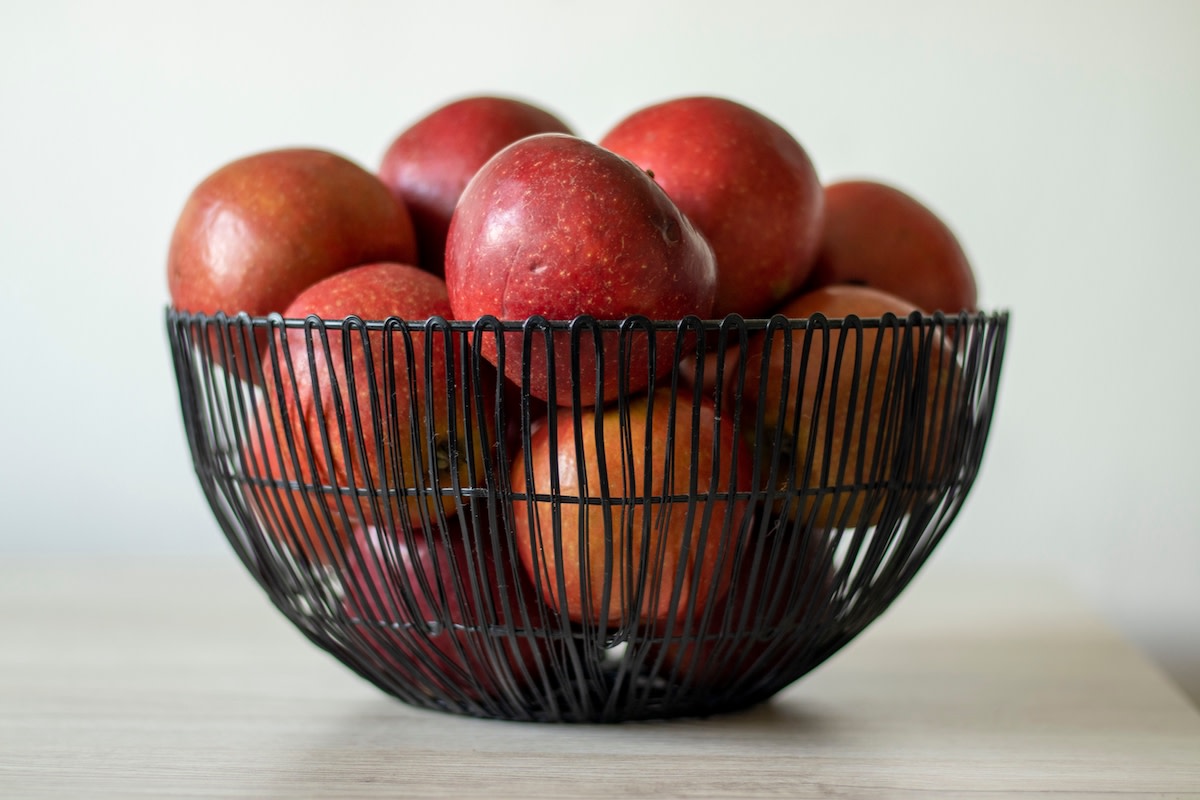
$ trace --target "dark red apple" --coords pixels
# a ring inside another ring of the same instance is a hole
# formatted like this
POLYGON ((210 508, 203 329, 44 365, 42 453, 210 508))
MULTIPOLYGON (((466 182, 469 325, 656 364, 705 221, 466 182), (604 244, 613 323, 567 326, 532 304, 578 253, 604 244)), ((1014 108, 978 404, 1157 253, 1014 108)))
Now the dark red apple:
POLYGON ((262 315, 284 311, 300 292, 320 279, 354 266, 381 261, 413 262, 416 256, 414 234, 409 213, 374 175, 342 156, 316 149, 282 149, 248 156, 227 164, 203 180, 191 193, 175 225, 168 256, 168 283, 173 307, 190 312, 262 315))
MULTIPOLYGON (((711 248, 653 180, 633 163, 582 139, 562 134, 539 134, 509 145, 486 163, 467 186, 453 215, 447 244, 446 277, 453 312, 463 320, 490 314, 502 320, 522 320, 537 314, 551 320, 570 320, 582 314, 613 321, 640 314, 659 321, 711 314, 716 284, 716 271, 711 248)), ((670 370, 674 356, 669 347, 661 348, 651 366, 643 335, 633 349, 628 370, 630 395, 647 386, 650 373, 670 370)), ((571 402, 570 342, 565 334, 553 342, 556 366, 556 389, 553 401, 563 406, 571 402)), ((551 400, 546 345, 537 344, 528 365, 530 394, 551 400)), ((616 335, 602 338, 605 372, 602 394, 609 401, 618 395, 619 352, 616 335)), ((593 342, 583 337, 580 388, 584 402, 590 402, 597 384, 593 342)), ((507 338, 506 375, 517 383, 522 381, 521 337, 518 332, 507 338)), ((488 337, 489 355, 495 357, 495 340, 488 337)))
MULTIPOLYGON (((349 530, 341 510, 352 524, 425 527, 436 522, 438 513, 452 516, 456 512, 455 482, 465 488, 482 479, 482 461, 495 429, 480 431, 473 412, 469 419, 462 409, 471 389, 458 383, 458 369, 448 373, 445 336, 438 332, 431 343, 432 359, 425 361, 426 333, 413 331, 411 361, 402 330, 368 330, 358 323, 343 334, 343 328, 290 328, 286 338, 291 363, 281 366, 282 383, 276 387, 273 374, 267 377, 266 396, 284 392, 276 407, 288 409, 303 466, 297 471, 288 456, 282 465, 267 452, 262 462, 283 470, 282 479, 340 488, 340 492, 320 497, 335 519, 332 528, 312 525, 311 514, 297 521, 301 542, 342 541, 349 530), (458 386, 452 414, 450 407, 449 386, 458 386), (472 428, 472 446, 468 447, 467 426, 472 428), (425 392, 428 379, 433 394, 425 392), (311 340, 313 359, 307 352, 311 340)), ((443 279, 410 265, 382 263, 348 269, 314 284, 300 294, 283 313, 286 319, 316 316, 326 321, 340 321, 352 314, 369 321, 394 317, 421 322, 435 316, 450 319, 451 313, 443 279)), ((302 554, 320 562, 328 558, 321 547, 303 547, 302 554)), ((494 386, 485 386, 483 397, 494 396, 494 386)), ((282 360, 281 342, 275 343, 277 361, 282 360)))
MULTIPOLYGON (((935 329, 913 330, 909 344, 911 358, 906 381, 898 370, 905 343, 903 330, 884 324, 877 328, 863 327, 860 340, 856 327, 796 329, 758 336, 750 342, 745 359, 742 432, 757 448, 764 476, 776 469, 776 485, 792 516, 820 529, 878 522, 890 481, 913 475, 910 467, 897 462, 899 436, 910 436, 910 450, 902 454, 911 460, 937 449, 949 384, 955 373, 954 353, 935 329), (922 336, 935 336, 928 375, 919 381, 914 365, 922 336), (761 425, 762 440, 756 439, 755 422, 761 425), (785 344, 791 338, 790 364, 785 344), (922 407, 916 402, 924 394, 922 407)), ((808 319, 817 313, 835 321, 853 315, 865 320, 891 313, 903 318, 919 309, 912 302, 870 287, 845 285, 826 287, 799 295, 777 311, 790 319, 808 319)), ((735 373, 725 391, 733 398, 735 373)))
POLYGON ((408 208, 412 214, 420 257, 420 266, 440 275, 444 273, 444 253, 450 219, 459 198, 470 179, 487 160, 505 146, 527 136, 547 132, 572 133, 567 124, 550 112, 521 100, 505 97, 475 96, 457 100, 434 110, 400 133, 387 148, 378 172, 380 178, 408 208))
POLYGON ((717 417, 711 401, 693 402, 690 394, 673 401, 669 390, 663 390, 611 406, 600 416, 560 409, 554 427, 545 423, 534 430, 527 452, 518 453, 511 468, 515 543, 526 573, 540 586, 549 606, 572 620, 611 628, 655 625, 694 618, 724 594, 732 571, 731 544, 740 534, 748 503, 732 495, 747 488, 750 465, 745 449, 737 446, 732 425, 717 417))
POLYGON ((699 620, 696 625, 674 629, 662 643, 649 647, 645 662, 670 682, 713 692, 728 691, 737 686, 748 687, 766 680, 785 680, 796 672, 793 663, 802 657, 804 648, 814 641, 814 631, 830 614, 834 585, 834 561, 827 535, 820 531, 806 532, 779 525, 767 535, 748 540, 726 596, 709 610, 707 620, 699 620))
POLYGON ((539 632, 543 625, 542 609, 517 565, 495 550, 488 535, 470 536, 451 520, 448 528, 407 534, 373 529, 355 532, 354 547, 346 552, 343 573, 344 603, 377 673, 388 683, 454 702, 499 702, 543 681, 544 669, 552 672, 550 640, 539 632))
POLYGON ((822 187, 811 160, 801 144, 777 122, 744 105, 721 97, 682 97, 646 107, 621 120, 599 143, 646 169, 712 245, 717 260, 718 284, 714 316, 738 313, 745 317, 760 317, 796 292, 808 277, 820 238, 823 203, 822 187))
POLYGON ((941 310, 948 314, 976 310, 977 292, 973 271, 957 238, 941 218, 915 198, 897 188, 874 181, 858 180, 833 183, 825 189, 826 218, 822 242, 807 288, 848 283, 867 285, 908 299, 929 312, 941 310))

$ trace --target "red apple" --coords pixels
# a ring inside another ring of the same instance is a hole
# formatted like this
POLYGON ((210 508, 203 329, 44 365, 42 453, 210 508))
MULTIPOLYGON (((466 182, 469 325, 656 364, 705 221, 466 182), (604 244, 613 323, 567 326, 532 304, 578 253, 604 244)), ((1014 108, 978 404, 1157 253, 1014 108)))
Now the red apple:
POLYGON ((405 534, 373 529, 356 532, 343 566, 344 604, 367 651, 366 662, 389 683, 408 691, 454 702, 498 703, 544 680, 542 670, 551 670, 549 640, 539 633, 543 625, 542 609, 517 566, 495 549, 488 535, 470 536, 452 521, 447 529, 405 534))
MULTIPOLYGON (((912 460, 936 450, 946 406, 947 389, 954 373, 954 355, 937 332, 925 328, 923 336, 935 336, 927 385, 917 380, 913 368, 906 386, 895 371, 903 348, 903 331, 887 326, 861 329, 861 340, 853 325, 836 329, 815 325, 807 331, 799 329, 757 336, 750 342, 745 359, 743 434, 756 444, 764 476, 777 469, 775 486, 789 506, 789 515, 821 528, 877 523, 887 495, 888 482, 911 474, 910 468, 896 463, 898 436, 909 434, 921 449, 903 454, 912 460), (924 392, 924 416, 918 417, 912 410, 924 392), (759 422, 765 441, 756 441, 755 422, 759 422), (790 365, 784 346, 791 339, 790 365), (769 335, 770 357, 764 357, 769 335)), ((821 314, 829 319, 881 317, 890 312, 902 318, 920 309, 905 299, 866 286, 831 286, 804 293, 783 306, 777 313, 795 320, 821 314)), ((914 363, 921 334, 914 329, 910 348, 914 363)), ((737 374, 732 374, 726 392, 732 402, 737 374)))
POLYGON ((727 379, 728 375, 737 368, 741 348, 738 336, 732 335, 727 339, 723 353, 719 350, 721 343, 720 337, 709 330, 707 348, 702 356, 693 345, 694 339, 683 352, 676 370, 682 385, 686 387, 700 386, 705 393, 711 395, 718 384, 718 366, 720 366, 722 379, 727 379))
POLYGON ((415 241, 410 214, 375 176, 342 156, 316 149, 283 149, 247 156, 221 167, 193 189, 175 226, 168 255, 168 282, 173 307, 190 312, 262 315, 284 311, 302 290, 319 280, 353 266, 380 261, 412 262, 415 258, 415 241))
POLYGON ((566 123, 547 111, 522 101, 506 97, 478 96, 457 100, 432 111, 398 135, 386 151, 378 173, 380 178, 410 210, 415 227, 421 266, 440 275, 444 273, 444 253, 450 219, 459 198, 470 179, 487 160, 505 146, 529 135, 550 132, 571 133, 566 123))
MULTIPOLYGON (((282 466, 270 453, 262 454, 262 462, 283 472, 273 478, 342 488, 340 493, 321 496, 333 519, 332 529, 307 515, 292 520, 303 555, 319 562, 328 559, 321 541, 339 543, 349 531, 341 509, 351 524, 425 527, 436 522, 438 513, 453 515, 456 509, 455 482, 465 488, 482 479, 482 461, 493 431, 483 431, 462 410, 470 388, 459 384, 452 417, 448 387, 457 380, 457 369, 449 373, 444 335, 434 333, 429 364, 425 361, 426 333, 411 332, 412 360, 408 355, 403 331, 366 330, 360 323, 344 334, 342 327, 324 329, 290 328, 286 336, 291 365, 281 365, 282 381, 277 387, 273 375, 268 376, 265 395, 284 394, 275 407, 289 409, 275 417, 292 420, 294 438, 302 466, 297 471, 287 450, 282 466), (466 426, 471 425, 473 444, 468 448, 466 426), (310 338, 314 352, 311 361, 307 351, 310 338), (426 392, 426 380, 431 382, 432 394, 426 392), (390 354, 384 343, 390 337, 390 354)), ((285 311, 284 318, 305 318, 312 314, 331 322, 354 314, 365 320, 451 318, 444 282, 439 277, 409 265, 382 263, 353 268, 317 282, 301 293, 285 311)))
MULTIPOLYGON (((490 314, 501 320, 522 320, 537 314, 551 320, 570 320, 581 314, 611 320, 636 315, 667 321, 691 314, 710 316, 717 282, 712 249, 650 177, 631 162, 582 139, 562 134, 539 134, 509 145, 486 163, 467 186, 453 215, 447 244, 446 275, 451 305, 457 317, 467 320, 490 314)), ((632 394, 647 386, 651 371, 661 374, 672 366, 670 347, 661 348, 651 366, 643 335, 632 348, 628 392, 632 394)), ((538 339, 529 362, 528 392, 539 398, 551 400, 547 347, 538 339)), ((570 342, 565 334, 554 341, 556 389, 553 402, 571 403, 570 342)), ((619 353, 616 333, 603 339, 605 377, 602 388, 605 400, 618 396, 619 353)), ((595 346, 586 335, 581 350, 581 393, 586 403, 593 397, 596 386, 595 346)), ((517 383, 522 382, 521 336, 516 332, 507 339, 506 374, 517 383)), ((496 341, 487 337, 488 355, 495 358, 496 341)))
POLYGON ((680 395, 673 405, 669 389, 610 406, 601 416, 560 409, 553 425, 544 424, 534 429, 528 449, 515 457, 511 471, 515 544, 527 574, 539 585, 548 605, 572 620, 611 628, 656 625, 693 618, 724 594, 730 578, 732 544, 739 536, 748 504, 731 495, 746 488, 750 467, 745 449, 736 447, 733 425, 719 419, 711 402, 680 395), (548 499, 535 499, 533 495, 553 495, 548 499))
POLYGON ((244 492, 262 530, 290 556, 312 563, 329 563, 335 558, 352 523, 342 517, 342 508, 354 515, 352 501, 340 507, 325 490, 320 474, 325 472, 319 441, 310 447, 289 365, 268 353, 263 364, 265 379, 248 418, 241 450, 241 469, 247 480, 244 492))
POLYGON ((908 299, 927 311, 942 311, 948 314, 976 310, 977 292, 973 271, 958 240, 941 218, 913 197, 894 187, 873 181, 859 180, 830 184, 825 191, 826 218, 821 247, 807 288, 848 283, 867 285, 908 299))
POLYGON ((658 674, 673 683, 717 693, 740 687, 747 688, 765 680, 785 681, 796 672, 792 664, 812 640, 814 630, 829 613, 834 587, 834 562, 826 534, 818 531, 806 532, 781 526, 747 544, 726 596, 709 610, 707 619, 688 627, 674 630, 669 638, 649 649, 645 663, 658 668, 658 674))
POLYGON ((801 288, 811 268, 820 238, 823 202, 821 183, 808 155, 797 140, 775 121, 737 102, 717 97, 683 97, 646 107, 621 120, 599 143, 646 169, 712 245, 718 266, 718 289, 713 313, 720 318, 730 313, 759 318, 801 288))

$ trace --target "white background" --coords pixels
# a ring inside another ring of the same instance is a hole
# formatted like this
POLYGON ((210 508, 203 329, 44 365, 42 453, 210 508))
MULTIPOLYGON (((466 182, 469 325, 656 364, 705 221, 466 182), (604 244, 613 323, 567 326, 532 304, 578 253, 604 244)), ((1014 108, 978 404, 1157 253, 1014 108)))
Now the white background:
POLYGON ((743 101, 782 122, 805 144, 825 180, 862 175, 886 179, 916 194, 952 224, 976 266, 983 306, 1014 312, 1000 403, 982 474, 952 532, 926 569, 950 570, 1018 564, 1063 575, 1114 624, 1200 699, 1200 385, 1197 380, 1200 276, 1200 2, 968 2, 575 2, 157 2, 0 2, 0 301, 5 336, 0 351, 0 557, 27 554, 112 559, 150 553, 232 557, 201 497, 188 460, 164 335, 165 253, 173 221, 193 185, 225 161, 258 150, 302 143, 338 150, 372 169, 393 135, 431 108, 459 95, 487 92, 521 95, 557 112, 591 139, 642 104, 684 94, 720 94, 743 101))

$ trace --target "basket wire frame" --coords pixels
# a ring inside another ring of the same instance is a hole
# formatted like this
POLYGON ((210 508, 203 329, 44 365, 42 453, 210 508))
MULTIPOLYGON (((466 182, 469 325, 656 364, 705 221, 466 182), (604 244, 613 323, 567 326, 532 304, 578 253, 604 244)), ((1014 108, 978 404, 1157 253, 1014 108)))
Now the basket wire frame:
POLYGON ((950 527, 977 475, 993 415, 1008 327, 1007 312, 803 319, 570 320, 334 320, 190 314, 167 309, 166 320, 187 440, 201 488, 233 550, 273 602, 309 639, 381 689, 412 705, 469 715, 518 720, 600 722, 714 714, 761 703, 829 658, 880 615, 909 582, 950 527), (530 366, 534 349, 544 353, 554 406, 532 396, 530 366), (603 399, 604 372, 616 365, 622 390, 614 402, 603 399), (503 379, 509 359, 521 360, 521 381, 503 379), (663 347, 673 354, 671 370, 654 368, 663 347), (565 393, 553 384, 562 373, 572 377, 565 393), (650 384, 644 392, 626 392, 630 380, 650 384), (570 359, 568 374, 555 370, 555 357, 570 359), (575 457, 539 459, 543 450, 575 457))

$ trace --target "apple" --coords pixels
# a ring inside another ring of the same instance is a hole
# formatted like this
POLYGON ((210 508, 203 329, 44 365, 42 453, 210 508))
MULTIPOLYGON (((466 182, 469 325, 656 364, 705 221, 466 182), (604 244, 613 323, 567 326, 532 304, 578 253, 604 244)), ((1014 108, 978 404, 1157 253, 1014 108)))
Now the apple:
POLYGON ((504 411, 502 432, 507 454, 511 459, 523 445, 532 430, 544 420, 549 412, 549 407, 546 402, 535 397, 523 395, 520 385, 503 378, 502 390, 504 411))
POLYGON ((942 311, 948 314, 976 310, 977 292, 973 271, 957 238, 941 218, 915 198, 893 186, 869 180, 854 180, 834 183, 825 188, 825 225, 820 249, 807 288, 846 283, 862 284, 907 298, 928 312, 942 311))
POLYGON ((454 101, 435 109, 403 131, 392 141, 385 153, 378 172, 380 178, 411 212, 416 233, 421 266, 439 275, 444 274, 444 253, 450 219, 459 198, 470 179, 487 160, 505 146, 527 136, 547 132, 572 133, 566 123, 546 110, 513 98, 489 96, 473 96, 454 101))
POLYGON ((648 171, 714 248, 718 270, 718 287, 713 314, 719 318, 734 312, 746 317, 760 317, 800 289, 810 272, 820 239, 823 203, 822 186, 807 152, 792 135, 772 119, 740 103, 720 97, 697 96, 673 99, 640 109, 617 123, 600 141, 600 145, 630 159, 648 171))
POLYGON ((222 311, 232 316, 243 311, 256 317, 284 311, 300 292, 317 281, 351 267, 381 261, 413 262, 416 256, 414 232, 408 210, 396 200, 378 178, 346 158, 320 149, 295 148, 264 152, 237 159, 206 177, 190 194, 173 230, 168 257, 168 282, 172 304, 177 310, 211 314, 222 311))
POLYGON ((542 634, 542 609, 517 565, 506 558, 504 543, 498 551, 486 531, 471 536, 452 519, 444 529, 405 532, 373 528, 356 530, 341 569, 345 608, 364 647, 364 660, 385 683, 405 691, 462 703, 501 703, 544 680, 554 670, 549 639, 542 634))
MULTIPOLYGON (((275 402, 275 419, 290 423, 301 466, 297 470, 286 447, 282 465, 272 453, 260 453, 259 462, 280 470, 273 478, 342 488, 338 494, 325 494, 323 502, 334 523, 331 531, 321 521, 325 512, 286 517, 298 530, 287 538, 301 542, 300 554, 318 562, 327 561, 329 547, 344 543, 350 525, 406 525, 421 529, 457 511, 456 487, 482 481, 483 461, 495 429, 480 430, 474 415, 463 412, 473 388, 456 383, 458 369, 448 364, 445 336, 436 332, 430 346, 432 357, 426 364, 426 333, 411 332, 412 360, 408 357, 404 334, 398 326, 389 333, 356 324, 345 334, 342 327, 324 329, 290 328, 285 336, 290 363, 283 362, 279 384, 270 373, 265 387, 266 403, 275 402), (449 385, 458 387, 452 416, 449 385), (313 359, 307 352, 311 337, 313 359), (433 394, 425 392, 428 379, 433 394), (390 337, 390 354, 384 342, 390 337)), ((451 312, 443 280, 412 265, 381 263, 355 267, 317 282, 299 294, 284 312, 285 318, 319 317, 325 321, 338 321, 355 314, 364 320, 451 318, 451 312)), ((272 364, 283 361, 282 341, 276 341, 269 355, 272 364)), ((495 386, 483 386, 484 397, 494 396, 495 386)), ((490 367, 483 380, 495 379, 490 367)), ((285 491, 282 506, 291 508, 285 491)))
MULTIPOLYGON (((614 321, 638 314, 658 320, 711 315, 716 286, 716 269, 711 248, 653 180, 636 165, 592 143, 570 135, 549 133, 531 136, 507 146, 487 162, 469 182, 452 217, 447 243, 446 276, 451 306, 459 319, 472 319, 487 315, 510 321, 540 315, 550 320, 570 320, 582 314, 614 321)), ((527 389, 533 396, 563 405, 571 403, 571 344, 565 332, 547 347, 540 338, 533 347, 527 389), (556 390, 551 398, 548 349, 554 353, 556 390)), ((651 365, 645 334, 635 337, 627 370, 630 395, 647 386, 652 373, 661 374, 672 367, 671 347, 660 347, 651 365)), ((615 334, 601 338, 605 375, 601 388, 604 400, 613 400, 619 392, 620 355, 615 334)), ((595 396, 596 384, 595 343, 585 335, 580 352, 580 392, 585 401, 595 396)), ((521 332, 506 336, 505 372, 512 381, 522 383, 521 332)), ((485 355, 497 359, 497 337, 487 337, 485 355)))
MULTIPOLYGON (((249 412, 240 449, 240 470, 247 480, 242 492, 261 530, 290 557, 317 564, 330 563, 342 546, 345 533, 352 525, 326 491, 319 473, 325 472, 319 442, 310 445, 289 367, 276 354, 266 356, 263 365, 265 379, 249 412)), ((348 513, 352 514, 353 505, 348 504, 348 513)))
POLYGON ((689 388, 699 386, 707 394, 712 395, 721 379, 726 379, 730 373, 736 370, 741 352, 740 336, 735 332, 731 332, 723 341, 719 333, 709 330, 707 336, 703 356, 696 346, 695 339, 688 340, 688 346, 682 353, 677 365, 676 372, 682 385, 689 388), (720 377, 717 373, 720 366, 720 377))
MULTIPOLYGON (((937 450, 949 388, 955 372, 954 354, 941 335, 928 329, 912 332, 911 361, 917 361, 920 336, 934 336, 927 384, 917 380, 916 371, 910 364, 908 383, 900 380, 897 358, 902 354, 904 332, 885 326, 861 329, 861 344, 855 326, 827 330, 818 324, 807 330, 795 329, 759 335, 749 343, 744 361, 742 430, 762 457, 761 474, 777 474, 775 485, 791 516, 821 529, 878 522, 891 481, 913 476, 911 468, 937 450), (911 436, 914 449, 903 453, 911 464, 895 463, 898 436, 911 436), (913 404, 924 402, 923 416, 914 415, 913 404), (791 339, 790 365, 784 346, 791 339), (758 441, 756 421, 766 441, 758 441)), ((864 319, 891 313, 902 318, 920 309, 907 300, 864 285, 828 286, 801 294, 777 311, 788 319, 807 319, 818 313, 831 320, 854 316, 864 319)), ((734 403, 738 375, 734 372, 726 389, 728 399, 734 403)))
POLYGON ((776 524, 765 536, 757 536, 746 544, 726 596, 693 625, 675 631, 663 641, 648 648, 645 662, 671 683, 714 693, 736 689, 743 690, 765 681, 788 682, 795 674, 797 661, 802 662, 802 649, 814 641, 814 629, 829 616, 834 590, 834 561, 827 535, 821 531, 803 531, 776 524))
POLYGON ((688 620, 721 597, 730 583, 732 542, 738 539, 749 504, 731 494, 746 489, 751 466, 745 449, 737 447, 733 425, 719 418, 711 401, 680 395, 673 404, 670 389, 661 390, 611 405, 600 414, 559 409, 552 421, 534 428, 527 449, 516 455, 511 468, 515 543, 522 565, 550 606, 572 621, 614 629, 688 620))

